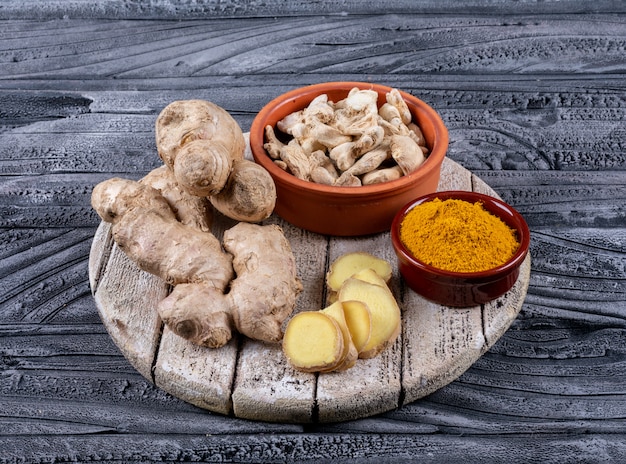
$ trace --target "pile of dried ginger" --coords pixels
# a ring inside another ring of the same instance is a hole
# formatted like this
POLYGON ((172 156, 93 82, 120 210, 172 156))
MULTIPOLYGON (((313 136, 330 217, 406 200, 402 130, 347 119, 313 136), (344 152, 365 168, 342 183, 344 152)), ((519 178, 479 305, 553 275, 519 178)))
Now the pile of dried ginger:
POLYGON ((333 186, 354 186, 369 185, 394 180, 415 170, 424 162, 429 152, 422 131, 412 119, 412 115, 400 92, 394 88, 386 94, 386 101, 378 108, 378 92, 354 87, 346 98, 336 102, 329 100, 328 94, 320 94, 306 108, 288 115, 276 124, 277 131, 270 125, 265 127, 266 142, 263 146, 276 164, 300 179, 333 186), (284 134, 292 138, 286 143, 281 140, 284 134))

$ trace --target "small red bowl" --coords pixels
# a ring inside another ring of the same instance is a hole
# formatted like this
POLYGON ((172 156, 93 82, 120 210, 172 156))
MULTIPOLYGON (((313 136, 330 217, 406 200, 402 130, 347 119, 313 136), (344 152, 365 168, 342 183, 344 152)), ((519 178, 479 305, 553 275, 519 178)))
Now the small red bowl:
POLYGON ((446 306, 466 307, 484 304, 497 298, 508 292, 518 279, 520 267, 527 255, 530 243, 530 232, 526 221, 514 208, 502 201, 480 193, 464 191, 445 191, 426 195, 408 203, 397 212, 391 227, 391 237, 393 247, 398 259, 399 271, 410 288, 427 299, 446 306), (520 245, 517 251, 506 263, 486 271, 468 273, 447 271, 429 265, 415 258, 400 240, 400 226, 406 214, 414 207, 436 198, 443 200, 458 199, 473 203, 480 201, 486 210, 498 217, 516 232, 520 245))
POLYGON ((270 125, 275 127, 277 122, 293 112, 303 109, 318 95, 327 94, 330 100, 338 101, 346 97, 352 88, 370 89, 378 92, 380 105, 385 102, 385 96, 392 88, 376 84, 357 82, 333 82, 313 85, 289 91, 268 103, 253 120, 250 131, 250 146, 254 160, 266 169, 275 181, 277 193, 275 212, 285 220, 298 227, 317 233, 338 236, 356 236, 388 231, 395 214, 405 203, 417 196, 436 191, 440 176, 440 171, 448 146, 448 132, 442 120, 432 107, 410 94, 400 92, 412 114, 414 120, 420 127, 426 140, 430 153, 425 162, 413 172, 396 180, 374 185, 355 187, 340 187, 323 185, 299 179, 277 166, 264 149, 265 126, 270 125))

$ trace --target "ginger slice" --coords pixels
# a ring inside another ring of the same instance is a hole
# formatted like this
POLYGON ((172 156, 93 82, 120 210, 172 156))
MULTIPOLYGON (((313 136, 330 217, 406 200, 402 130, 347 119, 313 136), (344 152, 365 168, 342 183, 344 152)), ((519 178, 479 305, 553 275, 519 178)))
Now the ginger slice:
POLYGON ((363 302, 368 306, 371 312, 371 332, 370 339, 359 354, 359 358, 365 359, 374 357, 394 342, 400 332, 401 324, 401 313, 395 298, 388 287, 365 281, 355 277, 351 277, 345 281, 340 290, 338 296, 340 302, 355 300, 363 302))
POLYGON ((293 316, 286 326, 282 345, 283 351, 289 362, 295 368, 304 372, 314 372, 333 369, 341 362, 344 351, 344 338, 341 328, 334 318, 319 311, 304 311, 293 316))
POLYGON ((354 274, 352 277, 373 284, 381 286, 387 288, 387 281, 382 277, 372 268, 367 268, 369 269, 364 269, 354 274))
POLYGON ((358 352, 356 347, 352 340, 352 336, 345 317, 343 305, 338 301, 323 309, 321 312, 333 318, 338 324, 342 332, 344 343, 344 351, 342 356, 342 360, 336 367, 331 370, 335 371, 341 371, 346 370, 354 366, 358 358, 358 352))
POLYGON ((389 262, 365 252, 351 252, 343 255, 336 259, 331 265, 326 277, 326 282, 331 291, 335 292, 339 291, 344 282, 355 274, 365 269, 373 269, 387 283, 391 278, 392 272, 392 268, 389 262))
POLYGON ((371 326, 372 320, 371 312, 366 304, 361 301, 344 301, 342 304, 346 323, 350 332, 352 341, 358 353, 360 353, 369 341, 371 334, 371 326))

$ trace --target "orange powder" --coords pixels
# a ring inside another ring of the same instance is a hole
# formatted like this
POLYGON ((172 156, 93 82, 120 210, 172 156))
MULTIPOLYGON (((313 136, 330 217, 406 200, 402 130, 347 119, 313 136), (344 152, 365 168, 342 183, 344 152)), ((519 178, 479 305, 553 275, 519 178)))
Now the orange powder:
POLYGON ((435 199, 415 206, 407 213, 400 226, 400 239, 407 248, 417 259, 436 268, 456 272, 478 272, 488 270, 503 264, 513 256, 519 247, 515 231, 497 217, 486 210, 480 202, 473 203, 455 199, 435 199))

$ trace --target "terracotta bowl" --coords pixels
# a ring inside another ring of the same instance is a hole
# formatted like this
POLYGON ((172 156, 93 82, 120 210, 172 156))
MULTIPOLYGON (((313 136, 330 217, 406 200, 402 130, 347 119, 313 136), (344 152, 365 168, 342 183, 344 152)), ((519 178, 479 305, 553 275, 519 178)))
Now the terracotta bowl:
POLYGON ((265 126, 270 125, 275 126, 279 120, 291 113, 304 108, 319 94, 328 94, 330 100, 337 101, 345 98, 353 87, 378 91, 380 105, 385 101, 385 94, 392 88, 377 84, 354 82, 331 82, 295 89, 276 98, 263 107, 252 123, 250 131, 250 146, 255 161, 266 169, 275 181, 277 192, 276 213, 291 224, 316 233, 339 236, 356 236, 388 231, 395 213, 410 200, 418 196, 436 191, 440 176, 440 169, 448 147, 448 132, 443 122, 435 110, 421 100, 406 93, 400 92, 413 115, 413 121, 419 125, 425 137, 430 153, 426 161, 415 171, 399 179, 375 185, 356 187, 339 187, 322 185, 299 179, 277 166, 263 149, 265 126))
POLYGON ((397 213, 391 227, 391 237, 393 246, 398 259, 399 271, 409 287, 427 299, 446 306, 464 307, 473 306, 489 302, 505 294, 517 281, 520 267, 528 252, 530 241, 530 232, 525 220, 514 208, 502 201, 489 196, 473 192, 459 191, 447 191, 426 195, 408 203, 397 213), (474 203, 481 200, 485 209, 498 217, 516 232, 520 245, 516 253, 505 263, 487 271, 468 273, 447 271, 433 267, 415 258, 400 240, 400 226, 406 214, 414 207, 436 198, 445 199, 459 199, 474 203))

